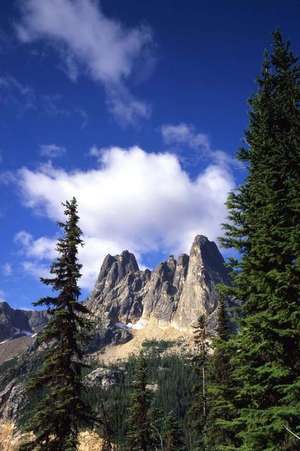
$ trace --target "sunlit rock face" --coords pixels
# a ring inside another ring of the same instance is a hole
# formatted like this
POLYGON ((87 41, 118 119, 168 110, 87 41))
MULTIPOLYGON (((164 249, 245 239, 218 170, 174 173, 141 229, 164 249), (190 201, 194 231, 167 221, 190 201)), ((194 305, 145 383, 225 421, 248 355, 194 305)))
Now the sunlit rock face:
POLYGON ((177 308, 172 320, 172 324, 179 329, 186 329, 191 327, 197 320, 200 315, 204 314, 209 318, 216 311, 218 304, 218 296, 216 290, 216 285, 220 283, 228 284, 229 280, 227 271, 225 267, 223 258, 214 242, 209 241, 205 236, 197 235, 191 248, 187 273, 180 296, 177 308))
POLYGON ((134 255, 127 251, 114 257, 109 255, 104 259, 96 285, 88 303, 92 312, 107 325, 117 324, 132 325, 141 319, 146 321, 154 317, 161 324, 169 324, 179 329, 190 332, 199 315, 205 313, 212 327, 214 327, 218 298, 216 290, 216 283, 229 283, 227 271, 224 265, 224 260, 215 243, 210 241, 202 235, 197 235, 194 241, 189 255, 183 254, 176 259, 172 256, 166 261, 159 264, 152 272, 148 270, 140 271, 134 255))

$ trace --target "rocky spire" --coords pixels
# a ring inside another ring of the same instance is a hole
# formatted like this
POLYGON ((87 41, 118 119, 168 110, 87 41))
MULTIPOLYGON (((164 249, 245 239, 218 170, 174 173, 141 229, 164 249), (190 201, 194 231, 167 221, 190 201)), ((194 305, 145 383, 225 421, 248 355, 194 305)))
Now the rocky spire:
POLYGON ((218 298, 215 287, 216 283, 228 283, 228 276, 227 271, 224 265, 224 260, 215 243, 210 241, 204 235, 197 235, 191 247, 188 270, 176 311, 172 320, 172 324, 179 329, 189 329, 202 313, 209 315, 213 313, 217 306, 218 298))
POLYGON ((151 274, 149 270, 140 272, 135 256, 126 250, 119 255, 113 256, 107 255, 104 260, 94 289, 89 302, 89 308, 95 313, 100 314, 111 322, 122 321, 127 322, 139 319, 142 313, 142 305, 143 289, 151 274))
POLYGON ((183 254, 176 260, 172 254, 167 261, 160 263, 152 273, 148 270, 140 271, 134 255, 125 250, 121 255, 113 256, 109 255, 104 259, 97 282, 89 303, 91 310, 111 323, 118 322, 135 322, 141 318, 145 320, 154 318, 163 323, 168 323, 177 328, 188 331, 202 312, 211 315, 215 311, 218 300, 215 285, 221 282, 229 282, 223 259, 215 243, 210 241, 205 236, 197 235, 191 249, 190 256, 183 254))

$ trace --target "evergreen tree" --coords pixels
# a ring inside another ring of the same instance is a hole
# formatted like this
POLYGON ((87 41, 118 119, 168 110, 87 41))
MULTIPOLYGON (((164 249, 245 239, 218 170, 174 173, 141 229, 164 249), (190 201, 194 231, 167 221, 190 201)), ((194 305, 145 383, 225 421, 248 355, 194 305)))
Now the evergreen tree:
POLYGON ((209 374, 210 374, 207 390, 208 396, 209 409, 205 433, 205 449, 212 451, 220 449, 224 449, 234 443, 233 424, 232 420, 235 415, 235 407, 232 402, 232 397, 234 396, 236 388, 232 384, 230 362, 231 350, 228 341, 230 333, 229 321, 224 300, 224 294, 221 292, 218 309, 217 334, 213 341, 213 354, 211 361, 209 374))
POLYGON ((208 335, 206 319, 205 315, 201 315, 198 319, 196 326, 193 326, 194 330, 194 340, 196 351, 193 360, 194 368, 196 375, 196 381, 192 389, 192 393, 193 399, 188 414, 188 420, 190 425, 193 450, 203 450, 203 436, 205 428, 207 413, 206 375, 206 370, 208 358, 208 335))
POLYGON ((80 291, 78 284, 81 266, 78 262, 78 246, 82 246, 81 231, 78 225, 77 203, 75 198, 64 203, 66 219, 66 223, 58 223, 64 233, 63 237, 58 240, 57 245, 58 256, 52 265, 50 271, 52 277, 40 279, 57 292, 57 296, 46 296, 33 305, 46 307, 50 318, 48 323, 38 337, 38 343, 45 348, 45 355, 42 367, 32 377, 28 385, 29 396, 39 391, 40 399, 32 415, 28 425, 28 430, 34 432, 35 438, 33 442, 25 445, 23 449, 34 449, 46 451, 70 451, 76 449, 78 432, 81 423, 89 420, 89 408, 83 401, 81 396, 84 390, 82 382, 83 356, 83 346, 87 337, 86 332, 88 323, 85 318, 89 312, 79 301, 80 291))
MULTIPOLYGON (((158 407, 153 406, 153 402, 151 402, 151 407, 149 411, 150 424, 151 430, 151 444, 153 449, 157 450, 164 449, 163 442, 163 434, 164 424, 165 419, 164 417, 164 413, 161 408, 156 408, 158 407)), ((148 362, 148 368, 149 366, 149 360, 148 362)))
POLYGON ((240 331, 232 341, 232 355, 230 363, 233 367, 233 382, 239 389, 234 399, 237 412, 234 423, 240 428, 236 436, 240 441, 239 450, 299 450, 299 440, 289 432, 287 428, 299 436, 300 430, 300 332, 300 304, 299 300, 300 286, 300 67, 288 44, 284 42, 280 33, 275 31, 272 55, 266 55, 261 76, 258 81, 258 92, 251 100, 250 126, 246 134, 247 145, 239 153, 239 158, 248 165, 248 175, 241 187, 230 195, 227 204, 229 211, 229 223, 224 225, 225 233, 222 243, 229 248, 236 248, 242 256, 237 263, 231 294, 242 302, 242 316, 240 331))
POLYGON ((101 449, 101 451, 112 451, 113 447, 112 448, 113 431, 112 431, 110 418, 108 417, 106 405, 105 407, 103 400, 103 395, 104 394, 100 393, 100 400, 99 404, 100 411, 98 414, 98 418, 97 418, 101 426, 100 431, 100 436, 102 437, 103 441, 101 449))
POLYGON ((163 446, 164 451, 182 451, 187 448, 185 448, 183 437, 183 431, 179 427, 177 418, 175 414, 172 412, 166 416, 164 423, 163 432, 162 434, 163 446))
POLYGON ((147 388, 147 364, 145 356, 141 354, 138 361, 135 377, 132 388, 132 392, 130 398, 130 402, 127 425, 128 426, 127 439, 127 449, 131 451, 149 451, 153 449, 151 444, 152 440, 152 434, 151 421, 149 412, 150 406, 150 394, 147 388))

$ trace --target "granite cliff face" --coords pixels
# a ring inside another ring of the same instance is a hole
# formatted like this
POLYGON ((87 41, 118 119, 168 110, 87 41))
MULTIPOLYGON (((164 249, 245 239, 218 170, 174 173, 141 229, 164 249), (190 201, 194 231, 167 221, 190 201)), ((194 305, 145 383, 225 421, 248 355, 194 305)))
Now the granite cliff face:
POLYGON ((172 256, 166 261, 159 264, 152 272, 148 270, 140 271, 134 255, 126 251, 115 257, 108 255, 103 262, 95 288, 88 302, 89 307, 94 314, 104 322, 106 326, 118 325, 120 327, 145 322, 154 317, 160 324, 170 324, 178 329, 189 332, 200 314, 206 313, 212 329, 214 327, 216 310, 218 303, 218 297, 216 291, 216 283, 229 283, 227 271, 225 267, 223 258, 214 242, 209 241, 206 237, 200 235, 195 238, 189 255, 183 254, 177 260, 172 256))

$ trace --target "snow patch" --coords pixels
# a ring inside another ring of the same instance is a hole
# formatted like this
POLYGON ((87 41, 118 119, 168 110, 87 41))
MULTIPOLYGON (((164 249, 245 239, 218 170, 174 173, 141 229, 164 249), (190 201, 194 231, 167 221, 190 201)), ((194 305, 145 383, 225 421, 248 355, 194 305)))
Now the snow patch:
POLYGON ((119 328, 128 330, 129 329, 141 330, 142 329, 148 324, 148 321, 144 319, 140 319, 135 323, 134 324, 130 322, 126 324, 121 322, 117 322, 116 321, 115 326, 119 328))
POLYGON ((20 334, 27 336, 28 336, 32 337, 32 332, 30 331, 24 330, 20 330, 20 334))
POLYGON ((143 329, 148 323, 148 321, 144 319, 142 319, 138 320, 135 324, 132 324, 132 329, 139 330, 143 329))

